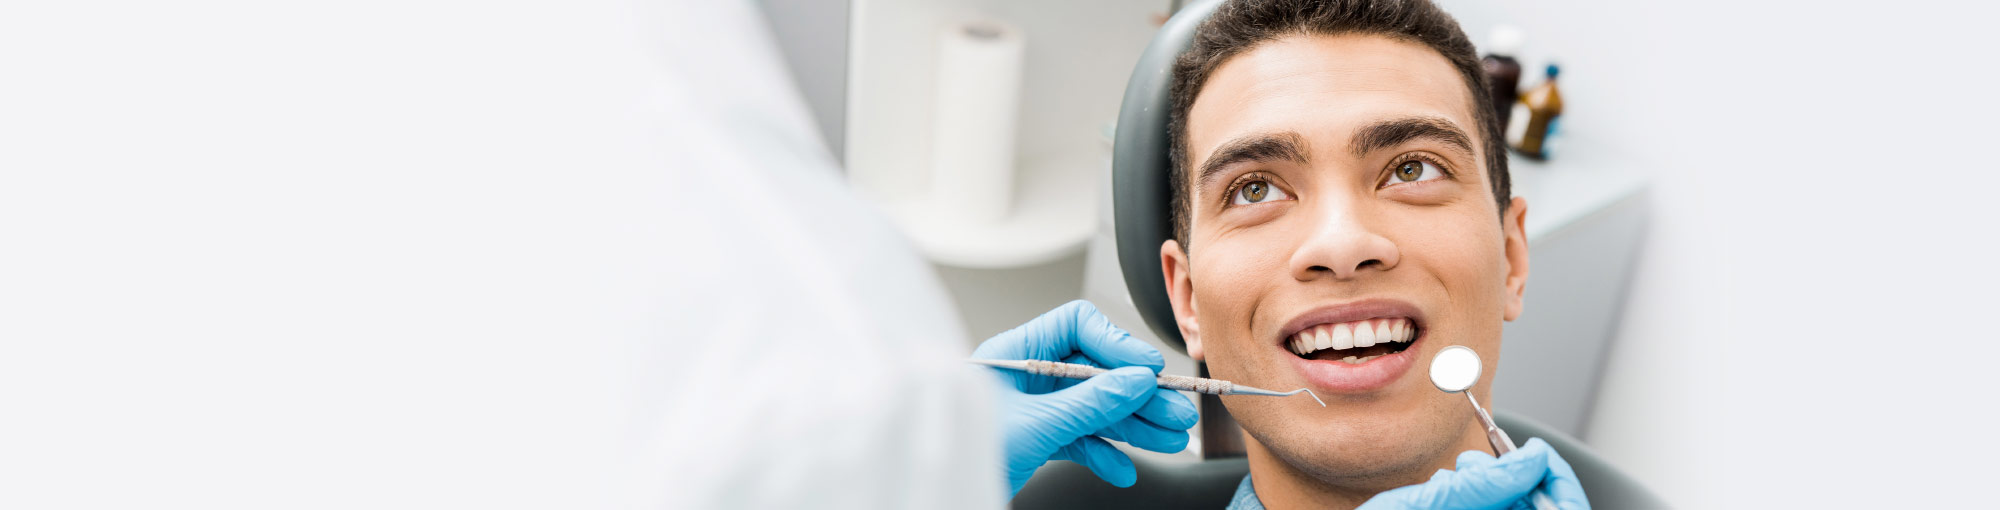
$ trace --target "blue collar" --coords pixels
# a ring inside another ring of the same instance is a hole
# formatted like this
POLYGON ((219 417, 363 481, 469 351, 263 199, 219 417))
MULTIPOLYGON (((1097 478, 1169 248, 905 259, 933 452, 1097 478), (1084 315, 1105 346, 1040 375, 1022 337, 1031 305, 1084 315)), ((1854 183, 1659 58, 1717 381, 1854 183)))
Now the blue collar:
POLYGON ((1226 510, 1265 510, 1257 496, 1252 485, 1250 476, 1246 475, 1241 482, 1236 492, 1226 510))

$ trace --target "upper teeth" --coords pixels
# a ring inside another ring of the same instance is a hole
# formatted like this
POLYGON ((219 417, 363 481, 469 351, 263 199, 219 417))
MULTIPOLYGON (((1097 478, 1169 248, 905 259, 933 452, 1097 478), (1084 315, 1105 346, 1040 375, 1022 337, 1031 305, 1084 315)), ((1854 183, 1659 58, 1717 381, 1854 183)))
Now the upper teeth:
POLYGON ((1414 339, 1415 329, 1407 318, 1384 318, 1333 324, 1321 324, 1299 332, 1290 339, 1290 349, 1301 356, 1325 349, 1346 349, 1358 347, 1369 347, 1379 343, 1408 342, 1414 339))

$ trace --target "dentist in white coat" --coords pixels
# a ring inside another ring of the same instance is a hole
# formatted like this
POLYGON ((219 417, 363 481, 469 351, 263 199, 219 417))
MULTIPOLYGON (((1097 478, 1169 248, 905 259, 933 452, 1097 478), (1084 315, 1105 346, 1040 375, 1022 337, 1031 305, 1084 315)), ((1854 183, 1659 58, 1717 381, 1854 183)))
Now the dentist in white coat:
MULTIPOLYGON (((340 5, 206 1, 35 3, 0 6, 0 508, 998 508, 1047 459, 1078 459, 1129 485, 1129 462, 1100 438, 1136 422, 1135 413, 1177 411, 1151 389, 1151 363, 1060 391, 1049 381, 997 375, 961 360, 970 354, 954 311, 927 266, 885 223, 845 191, 750 1, 343 1, 340 5)), ((1147 364, 1139 344, 1075 305, 989 343, 985 356, 1070 356, 1096 349, 1107 364, 1147 364)))

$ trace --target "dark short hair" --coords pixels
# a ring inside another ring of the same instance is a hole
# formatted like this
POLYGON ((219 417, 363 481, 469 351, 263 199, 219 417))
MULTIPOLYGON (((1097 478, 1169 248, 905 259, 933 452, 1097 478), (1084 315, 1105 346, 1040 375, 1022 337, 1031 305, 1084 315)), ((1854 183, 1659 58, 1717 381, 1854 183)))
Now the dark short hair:
POLYGON ((1169 114, 1171 205, 1175 239, 1187 246, 1191 211, 1189 174, 1190 168, 1187 122, 1190 109, 1211 74, 1227 60, 1267 42, 1289 36, 1306 35, 1378 35, 1425 45, 1445 57, 1463 78, 1486 155, 1486 166, 1496 203, 1504 214, 1511 194, 1506 150, 1492 104, 1487 78, 1475 49, 1454 18, 1428 0, 1229 0, 1197 28, 1190 49, 1179 56, 1174 65, 1171 90, 1172 108, 1169 114))

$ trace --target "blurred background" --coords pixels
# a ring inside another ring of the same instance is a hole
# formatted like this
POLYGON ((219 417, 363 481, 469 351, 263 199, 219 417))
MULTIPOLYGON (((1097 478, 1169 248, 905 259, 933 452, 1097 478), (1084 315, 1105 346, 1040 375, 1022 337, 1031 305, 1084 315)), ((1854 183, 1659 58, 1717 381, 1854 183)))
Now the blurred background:
MULTIPOLYGON (((1972 482, 1993 450, 1974 401, 1987 358, 1998 353, 1977 319, 1993 307, 1995 221, 1993 144, 1992 38, 1985 24, 1997 10, 1976 2, 1594 2, 1575 0, 1441 0, 1485 54, 1504 53, 1519 61, 1523 94, 1543 81, 1546 65, 1560 64, 1561 119, 1545 160, 1514 156, 1515 194, 1528 198, 1534 269, 1522 320, 1508 324, 1495 404, 1574 434, 1684 508, 1837 506, 1956 501, 1918 487, 1972 482)), ((760 0, 774 35, 830 149, 842 158, 849 183, 888 213, 929 258, 956 300, 970 340, 985 339, 1070 299, 1090 299, 1137 336, 1159 343, 1134 310, 1117 269, 1109 203, 1110 135, 1132 63, 1179 1, 760 0), (923 153, 951 144, 939 110, 964 93, 1015 97, 1010 207, 1003 219, 956 217, 946 184, 931 183, 923 153), (999 24, 1020 44, 1014 89, 965 92, 946 79, 955 59, 987 58, 954 53, 939 30, 968 23, 999 24)), ((1161 343, 1171 373, 1194 374, 1188 359, 1161 343)))
MULTIPOLYGON (((795 176, 837 163, 840 182, 881 213, 944 283, 953 301, 903 322, 960 321, 965 334, 943 360, 1070 299, 1089 299, 1138 337, 1158 341, 1130 306, 1109 239, 1109 141, 1132 62, 1179 3, 1173 0, 832 0, 586 1, 362 0, 314 2, 76 0, 0 3, 0 508, 589 507, 658 499, 662 458, 691 443, 734 458, 873 459, 880 444, 826 440, 872 434, 916 457, 953 438, 888 427, 822 436, 741 431, 751 449, 635 426, 673 422, 676 397, 720 395, 682 373, 736 368, 684 356, 711 323, 743 339, 820 317, 787 307, 820 299, 752 286, 706 270, 726 262, 811 273, 817 252, 768 253, 729 230, 770 217, 702 215, 718 204, 810 211, 851 197, 787 205, 760 191, 810 179, 746 182, 714 169, 782 167, 795 176), (674 305, 733 297, 792 314, 702 317, 674 305), (930 170, 944 156, 986 161, 975 181, 938 180, 930 170), (851 448, 781 450, 812 441, 851 448)), ((1996 336, 1985 329, 2000 303, 2000 185, 1997 6, 1986 2, 1441 0, 1485 53, 1510 53, 1521 67, 1520 92, 1537 91, 1554 63, 1563 106, 1543 160, 1515 157, 1516 193, 1528 199, 1533 268, 1523 320, 1508 325, 1494 403, 1576 436, 1681 508, 1989 508, 1996 336)), ((760 419, 795 408, 796 381, 772 377, 769 405, 735 414, 760 419)), ((796 424, 871 423, 835 412, 784 414, 796 424)), ((774 333, 807 346, 824 331, 802 328, 774 333)), ((1165 347, 1171 373, 1193 374, 1189 360, 1165 347)), ((865 473, 834 473, 815 482, 875 481, 865 473)), ((1159 461, 1193 461, 1210 445, 1199 445, 1159 461)), ((840 239, 878 233, 859 220, 840 239)), ((869 267, 903 266, 903 258, 871 257, 869 267)), ((902 253, 887 242, 854 253, 902 253)))

